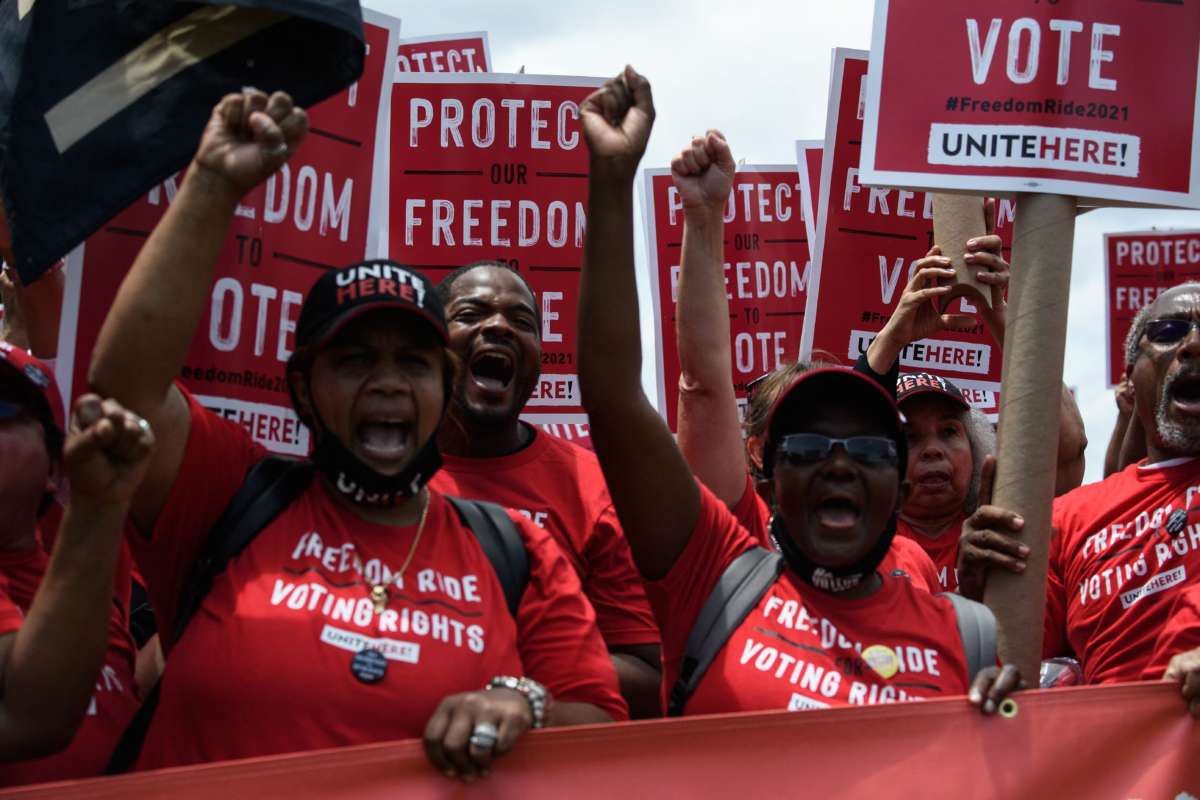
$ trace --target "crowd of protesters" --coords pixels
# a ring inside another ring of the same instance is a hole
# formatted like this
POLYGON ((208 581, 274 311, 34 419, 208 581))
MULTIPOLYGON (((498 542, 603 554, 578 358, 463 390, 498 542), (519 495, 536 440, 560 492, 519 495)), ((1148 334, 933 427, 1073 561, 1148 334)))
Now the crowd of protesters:
MULTIPOLYGON (((432 765, 449 776, 476 781, 530 729, 671 715, 895 703, 958 695, 992 715, 1009 693, 1040 681, 994 659, 994 642, 969 642, 963 618, 992 619, 981 599, 991 570, 1022 572, 1028 555, 1019 515, 990 503, 996 452, 993 426, 947 378, 899 372, 899 354, 909 343, 977 320, 935 310, 955 273, 937 246, 918 262, 892 316, 853 369, 825 361, 786 365, 756 382, 739 421, 723 277, 723 211, 736 168, 730 146, 715 129, 687 143, 671 166, 685 216, 676 328, 681 369, 677 439, 642 391, 633 230, 633 184, 656 116, 648 81, 629 67, 584 101, 579 114, 591 162, 576 355, 595 454, 520 421, 541 365, 539 300, 521 275, 499 260, 464 265, 437 284, 404 264, 374 259, 323 273, 305 296, 284 378, 313 447, 306 460, 272 458, 242 427, 209 411, 177 380, 238 201, 282 166, 308 133, 307 116, 284 94, 244 90, 215 107, 181 187, 126 276, 96 342, 84 393, 66 418, 48 359, 53 358, 55 273, 29 288, 3 283, 7 328, 0 352, 0 786, 419 737, 432 765), (719 631, 711 613, 737 603, 735 621, 719 631)), ((1133 321, 1104 481, 1081 487, 1086 439, 1072 393, 1063 387, 1043 655, 1069 659, 1075 681, 1093 683, 1171 678, 1200 716, 1200 284, 1187 283, 1163 294, 1133 321)), ((1008 266, 991 228, 964 255, 993 296, 981 313, 998 346, 1002 343, 1008 266)))

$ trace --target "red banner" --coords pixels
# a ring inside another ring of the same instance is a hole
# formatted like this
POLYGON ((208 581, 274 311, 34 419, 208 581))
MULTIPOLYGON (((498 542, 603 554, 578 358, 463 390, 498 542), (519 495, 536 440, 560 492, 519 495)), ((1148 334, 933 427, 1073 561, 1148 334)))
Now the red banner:
MULTIPOLYGON (((745 384, 798 357, 810 266, 799 175, 794 165, 739 166, 726 204, 724 266, 731 329, 732 379, 741 409, 745 404, 745 384)), ((647 240, 651 262, 651 293, 658 332, 658 370, 659 404, 672 430, 676 428, 680 364, 674 327, 684 218, 681 201, 668 169, 645 170, 647 240)))
MULTIPOLYGON (((861 146, 867 66, 866 52, 836 49, 834 58, 817 221, 821 247, 808 298, 802 354, 805 358, 819 349, 851 365, 868 347, 898 303, 914 265, 933 243, 932 197, 928 193, 865 187, 859 184, 858 167, 861 146)), ((989 415, 997 413, 1002 361, 1001 352, 981 321, 970 332, 946 332, 908 345, 899 357, 902 372, 928 371, 952 379, 972 404, 989 415)), ((1003 238, 1007 254, 1015 208, 1011 200, 998 200, 996 230, 1003 238)), ((949 310, 974 314, 975 308, 964 300, 955 300, 949 310)))
POLYGON ((579 103, 604 81, 591 78, 485 74, 448 75, 399 73, 392 94, 391 174, 389 251, 392 257, 428 274, 436 283, 457 267, 482 259, 502 259, 520 272, 537 294, 540 304, 543 346, 541 376, 523 418, 561 434, 586 435, 586 417, 581 406, 576 363, 576 312, 586 217, 588 155, 579 120, 579 103))
POLYGON ((1200 207, 1200 116, 1197 69, 1200 58, 1200 4, 1194 0, 1054 2, 1040 3, 1023 0, 961 0, 951 3, 922 0, 877 0, 861 168, 863 184, 999 192, 1042 192, 1126 202, 1200 207))
POLYGON ((1153 302, 1160 293, 1180 283, 1200 280, 1200 231, 1153 231, 1105 234, 1106 286, 1108 313, 1106 317, 1107 339, 1109 346, 1109 384, 1114 385, 1122 379, 1125 369, 1125 339, 1132 321, 1139 309, 1153 302))
POLYGON ((471 73, 492 71, 487 32, 457 33, 415 38, 404 38, 399 41, 397 64, 397 72, 434 73, 471 73))
MULTIPOLYGON (((391 81, 399 20, 363 10, 368 56, 360 82, 309 110, 311 133, 293 157, 268 182, 249 193, 238 207, 216 269, 208 308, 197 330, 180 375, 185 385, 208 407, 243 424, 260 443, 276 452, 301 455, 308 453, 308 433, 295 416, 283 379, 283 365, 292 352, 295 328, 303 296, 322 271, 359 260, 375 249, 373 239, 383 222, 375 176, 377 145, 386 142, 386 108, 382 102, 391 81)), ((120 284, 148 236, 175 195, 180 182, 178 174, 152 190, 94 234, 68 257, 67 280, 58 349, 57 376, 67 401, 86 390, 86 375, 93 345, 120 284)))
POLYGON ((1200 727, 1187 715, 1176 685, 1133 684, 1116 686, 1061 689, 1018 694, 1015 716, 984 718, 961 698, 874 707, 714 716, 539 731, 527 735, 511 753, 498 761, 489 777, 470 786, 443 777, 427 763, 419 740, 373 745, 2 791, 2 797, 106 800, 159 797, 187 800, 213 797, 362 798, 488 798, 522 800, 563 797, 604 799, 631 796, 742 797, 803 796, 826 798, 902 797, 1090 798, 1188 800, 1200 795, 1200 727))

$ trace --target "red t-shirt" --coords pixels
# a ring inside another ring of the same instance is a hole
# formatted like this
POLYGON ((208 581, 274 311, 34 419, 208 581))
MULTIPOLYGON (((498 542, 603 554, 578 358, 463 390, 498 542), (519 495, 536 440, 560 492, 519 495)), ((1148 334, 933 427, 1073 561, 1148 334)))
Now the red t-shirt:
POLYGON ((1142 676, 1143 680, 1158 680, 1162 678, 1167 665, 1174 656, 1200 647, 1200 583, 1195 583, 1180 592, 1169 615, 1166 625, 1158 637, 1149 666, 1145 670, 1142 676))
POLYGON ((599 464, 593 453, 549 434, 533 429, 534 439, 528 446, 513 454, 494 458, 468 458, 443 455, 443 467, 429 484, 443 493, 491 501, 516 510, 549 533, 570 560, 596 613, 599 630, 608 646, 659 644, 658 632, 643 586, 611 502, 599 464))
MULTIPOLYGON (((908 578, 915 586, 931 593, 944 591, 944 586, 939 584, 938 574, 933 563, 918 544, 897 535, 878 570, 881 574, 908 578)), ((747 474, 747 484, 742 496, 731 510, 737 521, 759 545, 771 549, 776 549, 769 534, 770 510, 755 490, 753 478, 747 474)))
POLYGON ((947 591, 958 592, 957 563, 958 548, 966 515, 962 515, 951 527, 934 539, 916 532, 909 523, 902 519, 898 519, 897 528, 897 537, 914 542, 927 554, 933 565, 936 582, 934 591, 947 591))
MULTIPOLYGON (((912 701, 967 692, 966 663, 952 605, 948 599, 934 596, 891 574, 882 574, 883 588, 868 598, 846 599, 815 589, 785 569, 719 653, 686 706, 686 714, 778 709, 802 709, 912 701)), ((741 527, 726 506, 701 484, 699 519, 687 546, 665 578, 647 585, 648 593, 662 630, 666 687, 671 687, 678 676, 686 642, 694 623, 722 573, 737 556, 760 543, 741 527)))
MULTIPOLYGON (((619 720, 628 717, 612 665, 574 572, 548 534, 512 512, 529 552, 529 581, 515 621, 509 614, 499 580, 473 534, 441 494, 432 490, 424 533, 402 578, 393 577, 410 552, 418 526, 394 527, 365 522, 330 496, 319 478, 228 564, 169 656, 159 705, 137 768, 150 768, 418 737, 439 703, 448 695, 480 689, 495 675, 526 675, 543 683, 557 700, 592 703, 619 720), (386 669, 378 682, 366 682, 360 650, 382 652, 386 669), (368 596, 372 584, 394 580, 387 609, 377 615, 368 596)), ((242 428, 205 410, 191 398, 191 427, 186 454, 169 499, 149 540, 138 540, 134 554, 162 613, 158 624, 170 631, 176 594, 200 542, 263 451, 242 428)))
POLYGON ((1163 673, 1168 661, 1154 652, 1154 644, 1167 625, 1171 609, 1186 588, 1195 585, 1200 566, 1200 460, 1188 459, 1150 468, 1134 464, 1100 482, 1078 488, 1054 501, 1053 524, 1058 533, 1051 540, 1044 651, 1047 657, 1072 653, 1080 660, 1086 683, 1106 683, 1139 680, 1143 674, 1163 673), (1180 527, 1176 536, 1166 530, 1173 515, 1177 515, 1170 527, 1180 527))
MULTIPOLYGON (((102 774, 117 742, 140 706, 135 680, 136 647, 128 628, 128 605, 131 561, 127 549, 122 545, 114 584, 115 590, 111 607, 108 647, 87 712, 71 744, 64 751, 48 757, 26 761, 0 764, 0 786, 90 777, 102 774)), ((5 580, 0 589, 0 633, 11 633, 19 628, 21 618, 29 609, 49 562, 46 546, 39 546, 26 552, 0 552, 0 572, 5 580)), ((48 543, 55 537, 61 516, 61 509, 53 505, 39 524, 39 543, 48 543)))

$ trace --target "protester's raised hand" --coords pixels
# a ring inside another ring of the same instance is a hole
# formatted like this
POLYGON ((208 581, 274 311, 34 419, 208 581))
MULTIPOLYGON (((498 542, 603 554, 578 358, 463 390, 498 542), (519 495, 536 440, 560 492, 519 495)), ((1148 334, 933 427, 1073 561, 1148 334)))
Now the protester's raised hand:
POLYGON ((729 145, 719 130, 709 130, 704 137, 694 137, 690 145, 686 147, 671 162, 672 179, 678 191, 686 213, 691 210, 723 209, 727 202, 736 170, 736 166, 729 145))
POLYGON ((1005 664, 1001 667, 991 666, 983 669, 973 678, 968 694, 968 699, 971 704, 977 706, 986 717, 995 714, 1003 702, 1012 692, 1026 688, 1026 684, 1016 666, 1012 664, 1005 664))
POLYGON ((987 455, 982 464, 979 493, 979 507, 964 523, 958 551, 957 574, 960 594, 971 599, 982 600, 989 570, 996 567, 1018 574, 1025 570, 1030 550, 1018 538, 1024 525, 1023 517, 1011 511, 991 505, 995 466, 995 456, 987 455))
POLYGON ((103 399, 93 393, 79 396, 74 405, 69 431, 64 444, 64 464, 70 484, 72 503, 85 500, 97 505, 115 505, 129 502, 142 481, 154 447, 154 436, 147 422, 112 399, 103 399))
POLYGON ((593 173, 600 167, 611 167, 618 176, 632 178, 645 151, 655 116, 650 83, 630 66, 626 66, 623 72, 586 98, 580 108, 581 120, 593 163, 593 173))
POLYGON ((1135 410, 1136 397, 1132 382, 1127 374, 1121 378, 1114 391, 1115 399, 1119 413, 1127 416, 1131 416, 1135 410))
POLYGON ((468 782, 487 776, 494 759, 509 752, 517 741, 534 723, 529 700, 521 693, 505 688, 496 689, 461 693, 444 698, 427 724, 424 734, 424 747, 431 764, 448 777, 456 777, 468 782), (472 742, 473 735, 481 725, 490 727, 494 734, 494 744, 485 747, 483 741, 472 742))
POLYGON ((975 277, 978 282, 990 288, 990 305, 980 307, 979 310, 994 339, 1002 346, 1005 332, 1006 314, 1005 292, 1010 278, 1010 264, 1003 258, 1001 238, 995 234, 995 200, 990 198, 984 202, 985 235, 967 241, 964 260, 968 267, 975 268, 975 277))
POLYGON ((1196 719, 1200 719, 1200 648, 1176 654, 1171 660, 1164 674, 1163 679, 1180 683, 1181 694, 1188 706, 1189 713, 1196 719))
POLYGON ((269 96, 259 90, 247 89, 242 92, 225 96, 215 108, 204 130, 193 167, 206 170, 224 180, 239 197, 274 173, 296 149, 308 131, 308 118, 303 110, 294 106, 289 95, 279 91, 269 96))

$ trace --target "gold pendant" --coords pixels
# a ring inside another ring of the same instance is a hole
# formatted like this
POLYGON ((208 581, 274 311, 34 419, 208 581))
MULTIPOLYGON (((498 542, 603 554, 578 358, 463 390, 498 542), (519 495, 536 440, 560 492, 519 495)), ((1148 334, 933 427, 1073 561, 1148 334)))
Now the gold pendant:
POLYGON ((375 614, 382 614, 386 607, 389 599, 387 588, 383 584, 372 586, 369 596, 374 605, 374 610, 375 614))

